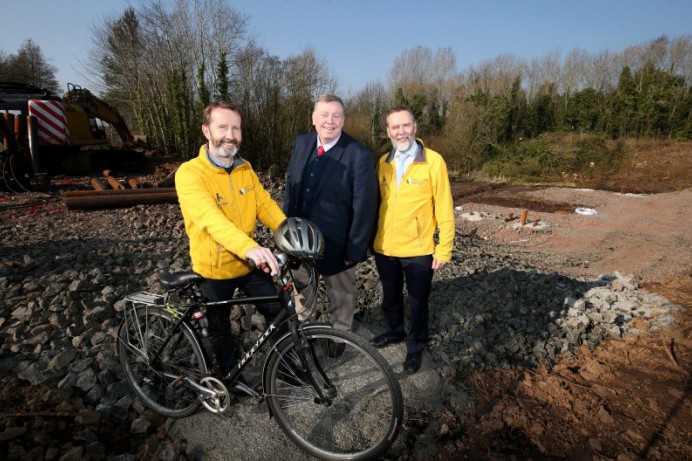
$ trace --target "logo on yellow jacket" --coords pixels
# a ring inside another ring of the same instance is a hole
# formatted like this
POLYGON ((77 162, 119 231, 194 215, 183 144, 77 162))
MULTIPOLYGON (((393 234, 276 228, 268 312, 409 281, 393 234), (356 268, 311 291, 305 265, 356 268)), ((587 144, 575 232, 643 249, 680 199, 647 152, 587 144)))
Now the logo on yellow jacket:
POLYGON ((217 191, 216 196, 217 205, 222 206, 220 207, 226 206, 229 204, 223 196, 221 196, 217 191))

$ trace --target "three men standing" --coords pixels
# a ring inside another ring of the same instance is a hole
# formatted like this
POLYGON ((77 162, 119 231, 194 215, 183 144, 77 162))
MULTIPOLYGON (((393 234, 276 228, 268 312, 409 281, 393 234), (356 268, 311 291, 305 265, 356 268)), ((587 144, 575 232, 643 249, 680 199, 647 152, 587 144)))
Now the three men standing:
MULTIPOLYGON (((454 234, 454 218, 451 191, 445 163, 440 154, 425 147, 420 139, 415 138, 417 127, 413 113, 407 107, 397 107, 387 112, 387 132, 394 149, 379 160, 376 178, 371 152, 344 131, 344 104, 336 95, 324 95, 315 102, 312 119, 316 131, 299 135, 295 138, 288 170, 284 214, 261 185, 251 166, 238 155, 238 147, 242 138, 240 110, 227 103, 212 103, 204 110, 202 130, 209 143, 200 148, 198 157, 182 165, 176 175, 176 186, 190 246, 193 270, 205 278, 199 289, 211 301, 230 299, 237 288, 249 295, 271 295, 274 289, 269 273, 278 273, 278 264, 270 249, 258 245, 253 237, 257 218, 274 230, 288 216, 302 217, 316 223, 325 237, 324 258, 315 265, 326 283, 332 311, 329 318, 336 329, 351 330, 354 316, 356 264, 366 259, 377 211, 377 183, 380 195, 379 218, 374 242, 375 260, 382 285, 386 331, 371 340, 377 348, 406 339, 407 354, 403 369, 413 374, 421 367, 421 356, 428 342, 428 301, 433 273, 450 261, 454 234), (404 280, 409 294, 411 317, 408 336, 404 327, 404 280), (253 270, 246 262, 253 258, 260 270, 253 270)), ((228 309, 209 309, 210 335, 221 369, 226 373, 236 364, 228 309)), ((264 314, 274 317, 280 306, 270 303, 259 307, 264 314)), ((336 357, 343 352, 343 344, 329 344, 329 355, 336 357)))

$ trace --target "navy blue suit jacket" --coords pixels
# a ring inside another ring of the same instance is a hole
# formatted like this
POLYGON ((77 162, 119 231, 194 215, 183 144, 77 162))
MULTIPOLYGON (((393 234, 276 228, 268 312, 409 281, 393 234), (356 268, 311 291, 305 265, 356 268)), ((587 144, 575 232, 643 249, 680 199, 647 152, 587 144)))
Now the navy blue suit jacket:
POLYGON ((376 216, 378 196, 373 157, 369 150, 343 131, 337 144, 325 154, 327 162, 319 179, 311 206, 300 216, 299 205, 303 173, 312 152, 316 151, 317 132, 309 132, 297 136, 294 141, 287 176, 284 210, 287 217, 295 216, 305 218, 315 223, 325 236, 325 249, 323 259, 317 263, 317 270, 324 275, 333 275, 346 269, 345 260, 354 263, 366 260, 376 216))

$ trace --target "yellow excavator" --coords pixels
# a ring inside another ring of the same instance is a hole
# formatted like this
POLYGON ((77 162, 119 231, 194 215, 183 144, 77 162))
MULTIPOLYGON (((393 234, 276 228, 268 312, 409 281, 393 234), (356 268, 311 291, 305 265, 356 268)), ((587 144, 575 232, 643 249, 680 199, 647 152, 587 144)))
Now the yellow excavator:
POLYGON ((127 146, 133 144, 134 140, 133 136, 129 130, 125 121, 118 111, 107 103, 96 97, 88 90, 72 84, 68 84, 68 91, 63 95, 62 99, 67 121, 67 127, 70 134, 70 142, 74 145, 86 146, 107 144, 106 133, 102 121, 112 126, 119 136, 122 143, 127 146))
POLYGON ((121 114, 114 108, 85 89, 73 84, 68 84, 68 91, 60 98, 43 89, 16 82, 0 81, 0 183, 10 190, 24 189, 46 183, 48 176, 89 174, 107 169, 124 172, 141 170, 144 166, 145 156, 142 146, 135 146, 134 138, 121 114), (112 135, 111 128, 118 136, 112 135))

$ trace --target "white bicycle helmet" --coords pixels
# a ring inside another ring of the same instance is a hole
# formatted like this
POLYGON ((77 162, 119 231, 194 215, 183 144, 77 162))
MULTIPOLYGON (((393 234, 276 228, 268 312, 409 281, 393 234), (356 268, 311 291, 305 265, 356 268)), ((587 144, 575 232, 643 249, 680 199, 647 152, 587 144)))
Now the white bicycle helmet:
POLYGON ((285 220, 277 229, 274 233, 274 239, 278 249, 287 254, 302 259, 321 259, 325 244, 323 236, 317 225, 305 219, 296 217, 290 217, 285 220))

